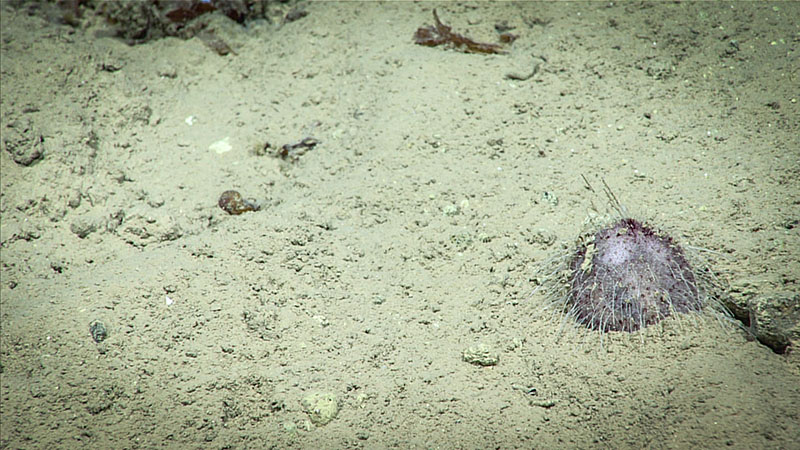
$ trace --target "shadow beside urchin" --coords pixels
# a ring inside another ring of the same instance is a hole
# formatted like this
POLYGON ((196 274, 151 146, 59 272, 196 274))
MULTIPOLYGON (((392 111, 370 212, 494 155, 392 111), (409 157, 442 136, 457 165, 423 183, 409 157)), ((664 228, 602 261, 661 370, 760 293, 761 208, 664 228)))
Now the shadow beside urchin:
MULTIPOLYGON (((584 230, 573 244, 563 244, 559 252, 544 262, 536 272, 533 296, 543 296, 545 300, 538 310, 557 319, 560 333, 579 334, 582 342, 597 340, 602 344, 609 336, 629 337, 635 335, 640 339, 655 329, 684 329, 712 324, 726 328, 735 323, 723 302, 725 285, 712 269, 708 257, 713 251, 683 244, 646 220, 632 218, 603 180, 604 192, 611 206, 604 215, 595 207, 584 224, 584 230)), ((594 192, 588 181, 584 178, 589 189, 594 192)))

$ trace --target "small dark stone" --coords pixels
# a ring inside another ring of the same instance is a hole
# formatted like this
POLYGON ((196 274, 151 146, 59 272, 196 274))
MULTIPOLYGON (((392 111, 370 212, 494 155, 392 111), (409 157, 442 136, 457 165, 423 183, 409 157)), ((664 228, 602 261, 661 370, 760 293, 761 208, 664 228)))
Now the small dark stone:
POLYGON ((295 7, 288 12, 284 18, 283 22, 286 23, 293 22, 302 18, 308 15, 308 11, 301 9, 303 8, 295 7))
POLYGON ((260 209, 260 205, 255 201, 243 198, 239 192, 234 190, 228 190, 222 193, 218 201, 218 206, 231 215, 237 215, 251 211, 257 211, 260 209))
POLYGON ((90 324, 89 329, 92 337, 95 342, 99 343, 105 340, 108 336, 108 332, 104 324, 100 320, 95 320, 90 324))

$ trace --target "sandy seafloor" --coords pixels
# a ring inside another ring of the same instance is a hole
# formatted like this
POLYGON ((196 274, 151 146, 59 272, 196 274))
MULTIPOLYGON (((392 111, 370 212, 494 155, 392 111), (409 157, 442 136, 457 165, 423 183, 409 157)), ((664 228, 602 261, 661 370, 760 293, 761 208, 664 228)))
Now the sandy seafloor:
MULTIPOLYGON (((603 178, 630 211, 704 254, 731 297, 745 304, 753 298, 796 294, 800 288, 799 3, 732 2, 698 3, 309 3, 307 17, 291 23, 255 22, 245 28, 219 17, 216 30, 237 53, 219 57, 198 39, 166 38, 131 47, 103 32, 104 22, 90 15, 76 28, 30 15, 4 1, 1 8, 2 134, 0 341, 0 448, 219 448, 800 448, 800 374, 796 352, 777 354, 729 322, 697 317, 668 320, 639 332, 598 335, 541 313, 549 298, 535 290, 537 269, 572 246, 594 208, 607 202, 600 192, 603 178), (413 45, 415 29, 432 22, 432 7, 452 29, 482 41, 497 41, 494 25, 505 20, 519 36, 504 55, 482 55, 413 45), (335 419, 321 427, 311 422, 300 401, 311 392, 333 393, 341 407, 335 419), (216 206, 225 189, 235 189, 262 202, 262 211, 230 216, 216 206), (483 343, 500 356, 496 366, 480 367, 462 361, 462 350, 483 343), (310 136, 320 144, 290 161, 271 156, 275 148, 310 136), (42 152, 42 159, 27 166, 13 161, 10 149, 42 152), (88 331, 93 320, 105 323, 109 337, 97 344, 88 331), (538 73, 528 80, 508 79, 507 73, 525 74, 538 64, 538 73), (231 146, 226 153, 211 145, 223 139, 231 146), (598 193, 587 190, 583 174, 598 193)), ((274 4, 276 18, 294 5, 274 4)))

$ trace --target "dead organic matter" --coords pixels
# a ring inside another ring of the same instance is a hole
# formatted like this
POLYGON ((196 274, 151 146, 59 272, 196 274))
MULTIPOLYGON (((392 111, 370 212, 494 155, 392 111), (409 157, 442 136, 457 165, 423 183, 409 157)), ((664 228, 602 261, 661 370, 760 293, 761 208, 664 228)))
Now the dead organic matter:
POLYGON ((499 44, 483 43, 477 42, 467 37, 454 32, 451 27, 446 25, 441 22, 435 8, 433 14, 435 22, 434 26, 421 27, 414 33, 415 44, 433 47, 446 44, 468 53, 502 54, 506 53, 499 44))

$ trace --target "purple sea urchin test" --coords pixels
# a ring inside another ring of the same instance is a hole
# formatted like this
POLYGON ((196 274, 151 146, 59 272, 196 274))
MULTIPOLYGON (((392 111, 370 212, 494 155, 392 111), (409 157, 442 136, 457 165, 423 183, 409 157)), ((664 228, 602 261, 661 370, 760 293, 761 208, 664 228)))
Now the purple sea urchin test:
POLYGON ((674 313, 681 313, 701 310, 703 303, 693 271, 680 247, 667 235, 648 227, 633 219, 623 219, 587 238, 583 239, 570 263, 569 289, 567 300, 571 314, 581 323, 594 330, 631 332, 658 322, 674 313))

